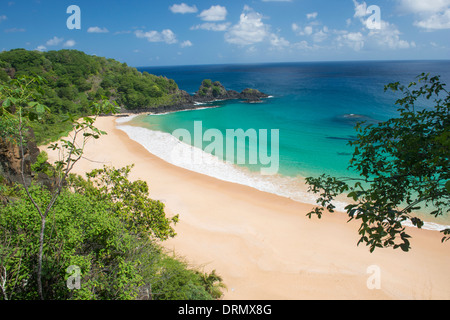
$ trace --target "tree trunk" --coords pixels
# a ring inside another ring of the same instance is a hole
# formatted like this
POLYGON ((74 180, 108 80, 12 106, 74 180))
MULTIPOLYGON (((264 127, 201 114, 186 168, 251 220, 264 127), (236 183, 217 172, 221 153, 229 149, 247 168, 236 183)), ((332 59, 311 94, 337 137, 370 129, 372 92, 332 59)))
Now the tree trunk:
POLYGON ((44 300, 43 292, 42 287, 42 266, 43 254, 44 236, 46 223, 46 219, 44 215, 41 220, 41 229, 39 241, 40 247, 39 246, 38 265, 37 273, 38 293, 41 300, 44 300))

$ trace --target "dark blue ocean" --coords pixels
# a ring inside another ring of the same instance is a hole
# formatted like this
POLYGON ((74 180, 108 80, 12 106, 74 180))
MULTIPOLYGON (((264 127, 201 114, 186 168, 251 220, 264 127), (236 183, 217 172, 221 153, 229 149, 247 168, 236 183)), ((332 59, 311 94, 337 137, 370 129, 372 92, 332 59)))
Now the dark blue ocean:
MULTIPOLYGON (((355 125, 358 121, 366 121, 372 123, 385 120, 398 114, 395 102, 400 97, 399 93, 384 90, 385 85, 397 81, 406 85, 415 80, 417 76, 423 72, 441 76, 442 81, 450 84, 450 61, 372 61, 365 62, 278 63, 274 64, 183 66, 159 67, 142 67, 137 70, 174 79, 181 89, 192 94, 198 90, 202 80, 207 79, 220 82, 228 89, 239 91, 249 88, 257 89, 271 96, 262 103, 250 104, 239 101, 214 102, 215 108, 143 117, 136 119, 142 126, 155 132, 170 134, 181 128, 193 133, 193 121, 202 121, 203 130, 216 129, 224 133, 228 129, 275 129, 279 130, 279 168, 277 177, 272 177, 270 183, 280 190, 274 192, 298 199, 304 200, 308 197, 301 188, 294 190, 303 177, 314 176, 326 173, 341 177, 355 175, 348 168, 353 149, 347 142, 356 136, 355 125), (298 191, 298 198, 294 195, 298 191)), ((248 170, 247 174, 257 175, 258 165, 240 165, 242 170, 248 170)), ((253 177, 248 179, 262 179, 258 182, 252 181, 245 184, 263 186, 264 177, 253 177)), ((215 177, 216 172, 212 169, 207 172, 215 177)))

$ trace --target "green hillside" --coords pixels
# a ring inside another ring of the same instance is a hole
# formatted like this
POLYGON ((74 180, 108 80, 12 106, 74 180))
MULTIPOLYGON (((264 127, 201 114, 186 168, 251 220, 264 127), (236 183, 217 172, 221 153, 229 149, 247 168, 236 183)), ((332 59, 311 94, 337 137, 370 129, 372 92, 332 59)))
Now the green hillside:
POLYGON ((140 73, 135 69, 113 59, 88 55, 82 52, 74 50, 66 50, 43 52, 15 49, 10 51, 0 53, 0 83, 22 74, 40 76, 46 80, 46 84, 43 86, 42 103, 49 107, 51 113, 38 125, 33 126, 38 143, 48 142, 56 138, 69 128, 64 125, 61 120, 67 113, 78 116, 87 115, 89 103, 100 99, 104 96, 116 101, 121 106, 123 111, 142 110, 150 110, 165 106, 184 104, 186 95, 178 87, 174 80, 152 75, 146 72, 140 73))

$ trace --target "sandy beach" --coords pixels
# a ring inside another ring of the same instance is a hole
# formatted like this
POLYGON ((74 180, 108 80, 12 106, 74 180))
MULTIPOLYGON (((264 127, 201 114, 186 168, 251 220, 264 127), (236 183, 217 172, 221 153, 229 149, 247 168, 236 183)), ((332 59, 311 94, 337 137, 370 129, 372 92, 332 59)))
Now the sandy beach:
MULTIPOLYGON (((411 229, 412 241, 412 251, 405 253, 399 250, 385 249, 377 250, 371 254, 365 245, 358 246, 358 223, 347 223, 347 217, 344 213, 326 214, 321 221, 316 218, 310 220, 305 216, 312 206, 244 186, 222 181, 174 166, 154 156, 138 143, 128 138, 127 134, 116 128, 115 117, 102 117, 97 120, 96 126, 109 134, 87 144, 83 159, 76 165, 73 172, 81 174, 106 165, 118 167, 135 164, 130 178, 146 180, 149 184, 151 197, 165 202, 167 215, 180 214, 180 221, 175 228, 178 236, 163 243, 166 248, 183 257, 194 266, 200 266, 206 271, 216 270, 223 278, 228 288, 225 292, 224 300, 241 300, 366 299, 450 299, 450 243, 441 244, 441 233, 434 231, 411 229), (366 285, 373 275, 371 270, 379 270, 379 289, 366 285)), ((51 162, 57 160, 57 154, 47 150, 51 162)))

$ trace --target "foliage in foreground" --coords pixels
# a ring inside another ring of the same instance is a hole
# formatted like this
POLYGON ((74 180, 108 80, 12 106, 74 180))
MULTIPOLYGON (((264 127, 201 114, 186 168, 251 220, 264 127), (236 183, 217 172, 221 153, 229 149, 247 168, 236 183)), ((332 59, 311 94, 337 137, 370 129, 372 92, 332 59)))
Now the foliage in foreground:
POLYGON ((94 116, 77 119, 70 115, 66 117, 71 129, 71 137, 49 146, 61 156, 54 167, 46 162, 46 153, 41 153, 30 167, 37 175, 24 169, 28 126, 44 117, 51 110, 41 103, 44 79, 40 77, 35 78, 24 75, 0 85, 0 127, 5 129, 0 136, 0 143, 7 141, 16 145, 19 149, 21 185, 6 185, 7 180, 0 176, 0 286, 1 299, 135 299, 141 297, 161 299, 209 299, 221 297, 221 279, 214 272, 209 275, 205 275, 195 270, 188 270, 186 265, 175 259, 168 259, 155 241, 165 240, 176 235, 171 225, 177 222, 178 217, 166 218, 163 203, 149 199, 147 183, 140 181, 131 182, 127 179, 131 167, 119 169, 105 168, 87 174, 88 180, 69 174, 74 166, 82 157, 85 145, 89 139, 97 139, 106 133, 93 126, 100 113, 116 113, 116 104, 106 99, 89 104, 94 116), (39 184, 39 173, 44 173, 54 181, 49 187, 39 184), (28 182, 33 176, 38 180, 28 182))
MULTIPOLYGON (((336 209, 332 202, 338 195, 345 193, 354 201, 345 208, 351 220, 360 220, 361 224, 359 229, 360 239, 358 243, 365 243, 373 251, 377 248, 401 248, 404 252, 410 249, 410 236, 402 223, 409 221, 416 227, 421 228, 424 222, 414 214, 424 208, 431 209, 431 215, 437 217, 450 212, 450 95, 438 78, 423 74, 418 77, 418 82, 412 82, 407 88, 399 83, 391 83, 385 87, 385 91, 390 90, 403 93, 403 98, 397 100, 400 116, 375 125, 359 123, 356 127, 358 133, 357 140, 348 143, 355 148, 350 166, 360 174, 360 179, 339 178, 323 175, 318 178, 310 177, 306 180, 310 191, 320 195, 316 202, 322 206, 313 209, 307 216, 316 215, 320 218, 325 208, 332 212, 336 209), (354 186, 348 183, 354 180, 354 186)), ((443 242, 450 238, 450 229, 443 230, 443 242)))
MULTIPOLYGON (((46 229, 42 273, 44 299, 53 300, 79 299, 126 300, 143 298, 159 300, 182 299, 189 300, 200 299, 205 300, 218 299, 222 294, 222 279, 213 272, 208 274, 192 269, 181 258, 169 256, 156 241, 174 236, 170 219, 160 225, 152 225, 153 235, 149 236, 147 228, 141 228, 147 221, 145 216, 131 222, 128 217, 129 209, 124 210, 123 203, 128 203, 125 195, 121 206, 107 198, 110 191, 102 190, 80 194, 65 188, 57 199, 49 216, 46 229), (80 288, 71 289, 70 285, 73 281, 75 275, 68 268, 72 266, 79 268, 80 288)), ((8 300, 39 299, 36 288, 36 265, 39 248, 39 239, 40 225, 34 206, 20 186, 14 188, 3 186, 1 192, 10 202, 0 206, 0 257, 1 281, 0 285, 1 299, 8 300)), ((105 168, 102 179, 133 185, 124 177, 129 168, 117 169, 105 168)), ((43 186, 34 185, 29 189, 33 197, 39 204, 48 202, 51 195, 43 186)), ((88 184, 87 180, 78 177, 72 180, 72 187, 88 184)), ((136 197, 136 201, 152 201, 142 194, 136 197)))

